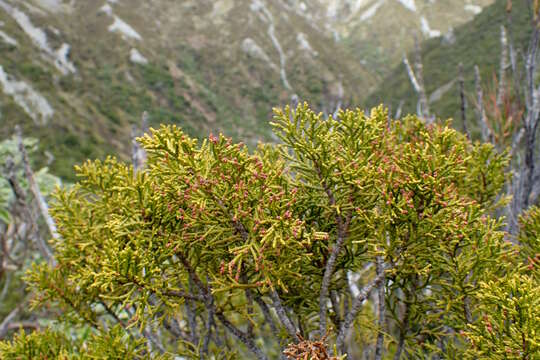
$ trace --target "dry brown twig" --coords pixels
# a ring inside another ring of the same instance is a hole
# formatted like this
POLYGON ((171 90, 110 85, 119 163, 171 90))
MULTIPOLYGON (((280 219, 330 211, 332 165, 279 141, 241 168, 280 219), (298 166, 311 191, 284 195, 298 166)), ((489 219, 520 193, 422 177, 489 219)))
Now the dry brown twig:
POLYGON ((332 356, 328 353, 326 342, 327 335, 324 335, 321 339, 316 341, 306 340, 298 333, 297 336, 300 342, 296 344, 289 344, 283 352, 287 359, 296 360, 339 360, 343 357, 332 356))

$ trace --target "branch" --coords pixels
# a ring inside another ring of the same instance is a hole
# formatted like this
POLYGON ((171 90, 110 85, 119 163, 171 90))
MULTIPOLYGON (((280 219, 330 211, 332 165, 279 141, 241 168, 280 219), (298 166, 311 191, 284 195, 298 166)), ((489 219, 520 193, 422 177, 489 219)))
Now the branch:
POLYGON ((419 102, 421 109, 421 115, 428 124, 433 123, 434 119, 430 114, 429 104, 427 98, 423 76, 423 65, 421 55, 421 50, 418 38, 415 35, 415 68, 416 76, 418 83, 420 87, 419 98, 419 102))
POLYGON ((162 293, 164 294, 162 295, 168 296, 182 298, 187 300, 200 301, 204 301, 204 297, 200 295, 196 295, 187 293, 182 291, 176 291, 170 290, 162 293))
POLYGON ((378 322, 379 332, 377 338, 375 354, 375 360, 381 360, 382 356, 384 341, 384 336, 385 314, 386 311, 385 306, 385 286, 384 269, 385 265, 382 256, 378 256, 376 260, 376 272, 378 276, 382 275, 383 277, 380 282, 377 289, 378 299, 378 315, 379 317, 378 322))
MULTIPOLYGON (((205 327, 205 336, 203 341, 203 345, 200 352, 201 359, 203 359, 208 353, 209 344, 212 333, 212 328, 215 322, 214 319, 215 310, 213 297, 212 297, 209 304, 207 304, 208 313, 206 322, 205 327)), ((207 281, 208 283, 208 276, 207 281)))
POLYGON ((400 336, 397 349, 395 354, 393 360, 399 360, 403 351, 404 347, 405 337, 408 331, 409 327, 409 307, 408 303, 405 303, 405 310, 403 316, 403 320, 402 318, 403 325, 400 329, 400 336))
POLYGON ((267 305, 259 294, 257 294, 254 298, 255 301, 259 306, 264 316, 266 322, 270 327, 272 334, 278 334, 278 331, 273 318, 270 312, 268 305, 267 305))
MULTIPOLYGON (((132 128, 131 138, 132 142, 132 159, 133 171, 134 175, 141 169, 143 168, 147 160, 147 156, 145 151, 137 141, 136 138, 140 135, 136 125, 133 125, 132 128)), ((141 131, 143 135, 147 131, 148 123, 148 115, 145 110, 142 115, 141 122, 141 131)))
MULTIPOLYGON (((21 154, 25 172, 31 192, 32 192, 36 201, 37 201, 38 207, 47 225, 49 232, 54 239, 58 239, 60 238, 54 221, 49 213, 47 204, 44 199, 35 180, 34 175, 29 163, 28 155, 23 143, 21 131, 19 126, 16 126, 16 134, 19 150, 21 154)), ((56 266, 56 261, 48 245, 39 237, 37 237, 39 245, 45 257, 51 266, 56 266)))
MULTIPOLYGON (((527 110, 530 114, 533 108, 535 91, 534 87, 534 79, 536 72, 537 59, 538 41, 539 43, 540 30, 538 27, 537 20, 532 20, 533 31, 530 38, 526 58, 526 104, 527 110)), ((528 122, 530 121, 529 116, 526 116, 525 127, 530 129, 532 124, 528 122)))
POLYGON ((4 319, 0 325, 0 339, 4 338, 9 330, 9 326, 14 319, 19 313, 21 309, 21 306, 19 305, 10 312, 4 319))
POLYGON ((342 320, 340 312, 340 304, 337 291, 335 290, 331 290, 330 293, 330 298, 333 310, 334 310, 334 316, 330 318, 333 321, 336 328, 339 328, 340 325, 342 320))
POLYGON ((176 254, 188 272, 190 278, 197 287, 202 295, 205 299, 206 307, 210 312, 210 307, 215 314, 215 315, 230 333, 243 343, 250 351, 254 353, 259 360, 267 360, 266 356, 262 352, 256 345, 253 340, 231 323, 224 315, 221 310, 216 309, 214 304, 213 297, 208 287, 204 285, 182 253, 178 253, 176 254))
POLYGON ((41 327, 37 321, 20 321, 18 322, 14 322, 9 324, 8 326, 8 330, 17 330, 22 328, 24 329, 28 329, 37 330, 41 327))
POLYGON ((400 101, 397 108, 395 115, 395 119, 400 119, 402 113, 402 109, 404 104, 404 100, 400 100, 400 101))
POLYGON ((521 98, 521 86, 520 82, 521 74, 518 70, 517 57, 516 51, 513 44, 513 36, 512 13, 512 0, 507 0, 507 5, 506 9, 507 15, 506 19, 507 21, 507 37, 509 54, 510 62, 510 66, 512 74, 513 81, 513 85, 518 105, 521 98))
POLYGON ((475 74, 475 85, 477 97, 476 106, 477 117, 481 127, 482 133, 482 139, 484 142, 488 142, 492 143, 492 135, 489 127, 485 110, 483 102, 483 92, 481 84, 481 78, 479 68, 476 64, 474 68, 475 74))
POLYGON ((467 125, 467 118, 466 114, 467 108, 467 100, 465 94, 465 85, 463 69, 463 63, 459 62, 459 76, 458 80, 459 86, 459 90, 461 107, 461 115, 463 127, 464 131, 467 136, 468 139, 472 139, 471 138, 467 125))
POLYGON ((281 299, 274 289, 270 294, 273 301, 273 306, 276 311, 276 313, 281 322, 287 331, 290 337, 298 341, 299 340, 297 335, 298 331, 292 321, 288 316, 285 309, 281 303, 281 299))
MULTIPOLYGON (((319 296, 319 333, 322 338, 326 333, 326 300, 329 294, 329 287, 334 270, 336 261, 343 246, 352 217, 352 212, 349 213, 344 221, 343 216, 336 211, 336 220, 338 227, 338 236, 336 242, 332 248, 329 259, 326 263, 319 296)), ((336 199, 330 187, 324 179, 320 167, 313 159, 316 172, 321 182, 329 200, 330 205, 333 206, 336 204, 336 199)))
MULTIPOLYGON (((338 256, 341 251, 346 235, 347 230, 343 229, 343 226, 339 226, 338 231, 338 237, 336 242, 332 248, 330 256, 326 263, 325 270, 322 281, 319 299, 319 333, 322 338, 326 333, 326 303, 329 292, 329 290, 331 279, 335 266, 336 261, 338 256)), ((350 218, 347 222, 347 228, 350 221, 350 218)))
POLYGON ((253 340, 254 339, 249 338, 246 334, 233 325, 224 315, 221 311, 216 312, 216 316, 229 332, 239 340, 260 360, 267 360, 267 358, 264 354, 256 345, 253 340))
POLYGON ((345 316, 344 321, 342 321, 337 338, 336 343, 337 347, 342 353, 346 352, 344 347, 347 334, 363 304, 371 292, 379 283, 385 279, 384 271, 379 274, 367 285, 363 288, 360 292, 353 300, 351 308, 345 316))
POLYGON ((497 107, 500 107, 505 96, 506 76, 506 71, 509 67, 508 60, 508 39, 506 29, 504 25, 501 25, 501 34, 500 38, 501 44, 501 54, 499 74, 499 84, 497 93, 496 102, 497 107))
MULTIPOLYGON (((534 14, 532 22, 533 30, 529 43, 526 58, 526 116, 524 117, 525 145, 525 149, 524 164, 519 173, 519 184, 517 188, 517 195, 514 197, 512 206, 514 211, 513 215, 517 217, 521 212, 529 207, 530 203, 530 197, 533 187, 533 181, 535 170, 535 165, 534 158, 536 138, 536 132, 540 118, 540 87, 537 89, 535 85, 535 80, 537 65, 537 56, 540 37, 539 19, 540 10, 534 10, 539 12, 534 14)), ((511 226, 512 233, 517 232, 517 226, 511 226)), ((511 222, 516 223, 515 218, 511 222)))

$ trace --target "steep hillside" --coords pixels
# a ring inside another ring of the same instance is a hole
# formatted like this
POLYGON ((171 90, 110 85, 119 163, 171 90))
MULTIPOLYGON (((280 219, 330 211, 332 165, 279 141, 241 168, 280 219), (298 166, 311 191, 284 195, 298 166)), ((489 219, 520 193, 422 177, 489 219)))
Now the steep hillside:
POLYGON ((345 93, 353 103, 362 89, 373 86, 375 78, 360 67, 322 31, 294 12, 288 12, 279 1, 245 1, 223 0, 216 1, 122 0, 94 1, 30 0, 0 0, 0 89, 1 137, 9 136, 13 124, 23 123, 25 132, 39 137, 57 158, 52 164, 54 172, 66 176, 71 173, 71 165, 88 157, 100 157, 115 150, 127 156, 129 149, 130 124, 138 123, 142 112, 148 110, 151 123, 171 122, 179 124, 195 136, 221 130, 229 134, 250 141, 268 138, 267 124, 272 106, 288 102, 293 93, 318 105, 330 104, 345 93))
POLYGON ((367 66, 371 71, 379 75, 386 75, 400 60, 404 52, 410 50, 414 42, 413 37, 415 33, 420 39, 443 38, 452 41, 454 28, 473 19, 475 15, 480 14, 485 6, 492 4, 494 0, 317 0, 322 5, 318 9, 325 9, 325 15, 332 24, 336 35, 350 49, 363 65, 367 66))
MULTIPOLYGON (((451 44, 438 39, 432 39, 423 44, 422 54, 424 69, 424 78, 428 95, 431 99, 431 110, 442 118, 449 118, 460 119, 460 104, 457 80, 459 63, 463 62, 464 66, 465 84, 470 103, 468 118, 472 119, 474 115, 472 109, 474 102, 474 65, 478 64, 482 75, 484 86, 493 86, 494 75, 498 74, 501 48, 500 41, 500 26, 506 23, 506 0, 497 0, 494 4, 488 7, 472 21, 460 27, 455 30, 455 41, 451 44)), ((380 87, 369 96, 368 104, 377 104, 384 102, 395 109, 402 100, 404 101, 403 112, 416 112, 417 97, 407 75, 404 65, 400 64, 380 83, 380 87)), ((525 50, 530 32, 530 20, 526 1, 514 1, 512 13, 512 36, 515 48, 525 50)), ((463 125, 455 121, 458 127, 463 125)), ((519 61, 522 55, 518 55, 519 61)))

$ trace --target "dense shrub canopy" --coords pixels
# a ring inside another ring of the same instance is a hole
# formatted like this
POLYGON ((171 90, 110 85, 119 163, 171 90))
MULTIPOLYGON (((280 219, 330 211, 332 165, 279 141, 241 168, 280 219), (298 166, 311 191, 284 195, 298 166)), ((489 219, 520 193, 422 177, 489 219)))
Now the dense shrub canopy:
MULTIPOLYGON (((538 262, 538 220, 525 220, 523 257, 531 262, 522 266, 501 229, 501 222, 491 216, 504 200, 497 197, 506 180, 507 155, 497 153, 490 144, 474 144, 446 124, 426 126, 414 116, 391 122, 382 107, 367 114, 361 111, 341 111, 336 119, 324 119, 304 105, 294 109, 276 110, 273 126, 282 143, 278 145, 260 145, 252 151, 224 136, 211 136, 200 144, 175 126, 164 126, 139 140, 149 156, 146 168, 138 172, 112 158, 103 161, 89 161, 76 169, 80 181, 72 188, 59 190, 52 210, 61 237, 53 242, 58 265, 36 264, 27 277, 36 294, 35 304, 53 304, 63 309, 68 323, 93 335, 61 349, 82 356, 81 349, 107 347, 124 338, 122 350, 141 357, 182 355, 191 358, 206 357, 277 358, 287 343, 305 344, 304 339, 316 340, 326 334, 330 350, 354 358, 361 350, 388 356, 437 354, 453 357, 473 350, 487 351, 482 327, 493 314, 493 296, 503 296, 510 289, 531 289, 527 296, 516 295, 522 310, 535 301, 534 291, 538 292, 537 266, 538 262)), ((500 338, 511 351, 532 351, 538 347, 537 320, 524 325, 515 318, 505 318, 517 328, 507 334, 512 340, 519 331, 527 331, 532 340, 527 347, 500 338)), ((39 335, 33 334, 0 346, 0 355, 16 354, 22 343, 39 348, 39 335)), ((55 332, 45 332, 42 336, 57 336, 55 332)))

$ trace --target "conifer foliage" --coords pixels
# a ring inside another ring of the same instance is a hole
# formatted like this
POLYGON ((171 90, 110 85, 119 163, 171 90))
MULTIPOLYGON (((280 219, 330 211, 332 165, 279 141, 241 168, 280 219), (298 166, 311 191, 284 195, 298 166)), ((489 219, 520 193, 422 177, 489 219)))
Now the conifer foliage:
MULTIPOLYGON (((148 154, 147 167, 137 172, 113 158, 102 161, 89 161, 77 168, 79 180, 73 188, 58 190, 52 210, 60 236, 52 241, 57 265, 36 264, 26 277, 36 294, 35 305, 55 306, 63 310, 62 324, 87 331, 68 342, 58 329, 21 336, 0 345, 1 358, 18 358, 18 350, 30 347, 48 357, 41 337, 52 338, 61 352, 84 358, 86 352, 118 351, 112 358, 174 358, 249 358, 266 359, 316 353, 309 347, 316 343, 319 356, 356 358, 360 352, 387 357, 440 355, 449 357, 486 349, 485 323, 490 321, 492 331, 508 331, 509 340, 514 338, 513 326, 524 329, 513 311, 505 318, 512 330, 496 327, 492 300, 511 289, 532 291, 529 296, 516 295, 521 311, 529 311, 539 280, 526 272, 538 265, 535 250, 523 250, 529 265, 512 255, 518 250, 505 240, 501 222, 490 215, 504 202, 497 197, 506 180, 507 155, 497 153, 491 145, 474 144, 446 124, 425 125, 413 115, 393 122, 382 108, 373 109, 369 115, 359 110, 340 111, 337 118, 324 119, 305 104, 293 109, 276 110, 273 125, 281 145, 260 145, 253 151, 223 135, 211 136, 200 144, 175 126, 163 126, 138 140, 148 154), (525 271, 516 275, 516 267, 525 271)), ((538 345, 538 335, 528 333, 532 338, 529 350, 538 345)), ((525 235, 535 247, 539 234, 525 235)))

